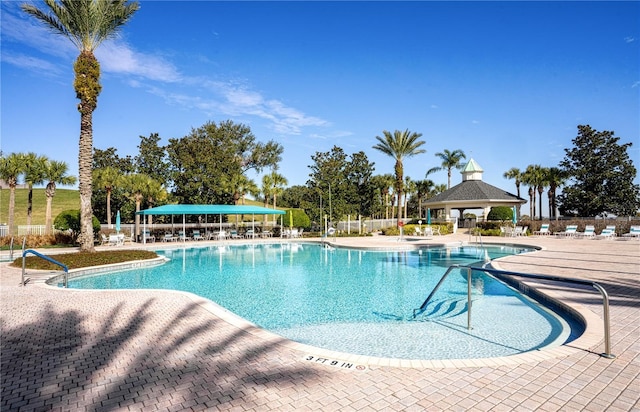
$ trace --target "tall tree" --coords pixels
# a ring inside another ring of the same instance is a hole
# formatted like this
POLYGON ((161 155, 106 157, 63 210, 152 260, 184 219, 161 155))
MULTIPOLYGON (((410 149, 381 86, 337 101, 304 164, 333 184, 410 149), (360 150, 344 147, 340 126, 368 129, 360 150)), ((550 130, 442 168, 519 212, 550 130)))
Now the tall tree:
POLYGON ((158 144, 160 140, 158 133, 152 133, 148 137, 140 136, 140 144, 138 145, 139 153, 135 158, 135 164, 137 173, 142 173, 152 178, 161 184, 166 185, 170 177, 169 167, 166 158, 166 154, 165 147, 158 144))
POLYGON ((209 203, 230 204, 234 202, 235 189, 234 181, 251 169, 259 173, 265 168, 274 167, 281 159, 283 147, 274 142, 263 143, 255 141, 255 137, 247 126, 229 121, 219 123, 209 122, 197 129, 193 129, 189 135, 179 139, 170 139, 167 148, 168 161, 171 169, 172 193, 180 203, 195 204, 209 203))
POLYGON ((97 47, 104 41, 116 35, 119 28, 125 24, 139 8, 137 1, 130 3, 122 0, 44 0, 44 4, 48 7, 48 13, 30 4, 24 4, 21 9, 41 22, 52 31, 69 39, 78 49, 80 53, 74 64, 75 79, 74 84, 76 96, 80 101, 78 108, 80 115, 79 164, 80 220, 81 227, 79 239, 81 251, 94 251, 94 239, 92 223, 93 214, 91 201, 92 195, 92 178, 93 132, 92 127, 93 113, 97 106, 97 98, 101 91, 100 78, 100 65, 94 54, 97 47))
POLYGON ((428 179, 416 181, 416 191, 418 199, 418 216, 421 220, 423 218, 422 207, 422 202, 427 196, 431 194, 431 193, 434 188, 435 184, 432 180, 428 179))
MULTIPOLYGON (((520 186, 522 178, 522 173, 518 168, 514 167, 513 167, 503 174, 503 177, 507 179, 514 179, 515 181, 517 196, 520 197, 520 186)), ((519 220, 520 216, 520 205, 518 205, 517 209, 516 207, 517 213, 517 217, 519 220)))
POLYGON ((557 188, 564 184, 566 179, 563 172, 557 167, 551 167, 547 169, 546 181, 549 187, 548 195, 549 199, 549 214, 550 218, 557 218, 557 207, 556 192, 557 188))
MULTIPOLYGON (((528 165, 522 176, 522 182, 529 186, 530 206, 531 218, 535 220, 536 198, 536 192, 542 193, 545 182, 545 174, 543 168, 539 165, 528 165)), ((541 207, 542 203, 540 199, 540 219, 542 219, 542 214, 541 207)))
POLYGON ((430 169, 427 173, 427 175, 434 171, 447 170, 448 179, 448 183, 447 188, 451 188, 451 184, 452 168, 461 169, 465 166, 461 163, 462 159, 466 159, 466 155, 462 150, 458 149, 450 151, 446 148, 443 152, 439 152, 434 155, 442 160, 441 166, 430 169))
POLYGON ((66 185, 72 185, 76 183, 76 177, 67 174, 68 170, 67 162, 51 160, 46 162, 44 169, 44 179, 48 182, 45 189, 46 201, 45 226, 45 234, 52 234, 52 203, 55 195, 57 184, 66 185))
MULTIPOLYGON (((411 132, 407 129, 403 131, 396 130, 393 134, 385 130, 382 132, 384 137, 376 136, 378 143, 372 147, 395 159, 395 188, 399 207, 401 198, 402 198, 404 180, 403 159, 427 152, 420 148, 426 141, 417 140, 423 135, 421 133, 411 132)), ((400 225, 402 211, 398 206, 397 225, 400 225)))
MULTIPOLYGON (((282 175, 278 173, 276 168, 273 168, 270 174, 271 176, 271 182, 272 186, 271 191, 271 195, 273 199, 273 209, 277 209, 277 199, 279 195, 281 195, 288 184, 288 180, 282 175)), ((277 217, 276 215, 273 215, 273 220, 275 225, 277 217)))
POLYGON ((22 175, 24 168, 24 155, 20 153, 12 153, 7 156, 0 159, 0 176, 7 184, 10 190, 8 216, 8 230, 9 235, 15 234, 15 191, 18 184, 19 177, 22 175))
POLYGON ((28 187, 27 216, 26 224, 30 227, 32 220, 33 198, 33 186, 44 183, 44 179, 45 167, 48 160, 45 156, 41 156, 31 152, 24 155, 23 160, 24 161, 23 165, 24 179, 28 187))
POLYGON ((404 211, 404 218, 407 219, 408 206, 409 202, 409 197, 416 193, 417 188, 416 183, 416 182, 412 180, 409 176, 405 176, 405 188, 404 211))
POLYGON ((593 129, 588 125, 579 125, 577 137, 572 142, 574 147, 565 149, 565 158, 560 162, 559 167, 570 179, 563 189, 562 194, 558 196, 559 208, 562 214, 585 216, 596 216, 606 212, 621 216, 635 216, 640 208, 640 186, 632 182, 638 174, 627 152, 633 143, 619 143, 620 137, 615 137, 613 131, 598 131, 593 129))
MULTIPOLYGON (((143 200, 149 197, 155 198, 160 190, 160 184, 156 181, 148 176, 143 174, 131 174, 125 176, 122 181, 123 186, 129 196, 135 203, 135 213, 140 211, 143 200)), ((136 213, 134 221, 135 221, 134 232, 136 236, 140 235, 140 216, 136 213)))
POLYGON ((108 166, 103 168, 93 170, 93 180, 95 183, 95 187, 102 188, 106 191, 106 212, 107 224, 111 226, 111 219, 112 215, 111 210, 111 196, 114 189, 121 181, 123 175, 118 170, 113 167, 108 166))

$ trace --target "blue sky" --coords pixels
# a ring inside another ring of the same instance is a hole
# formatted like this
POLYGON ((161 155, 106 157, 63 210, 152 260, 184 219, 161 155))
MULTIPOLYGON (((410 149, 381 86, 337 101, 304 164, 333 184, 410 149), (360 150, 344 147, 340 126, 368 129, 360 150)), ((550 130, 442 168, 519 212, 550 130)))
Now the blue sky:
MULTIPOLYGON (((312 154, 339 146, 349 154, 362 150, 375 165, 377 174, 393 173, 393 160, 372 149, 383 130, 405 130, 422 133, 427 152, 405 160, 405 174, 415 180, 424 179, 426 170, 439 165, 437 151, 461 149, 484 169, 484 181, 515 193, 514 182, 501 177, 511 166, 524 170, 528 164, 556 166, 576 136, 578 124, 588 124, 598 130, 611 130, 625 142, 635 143, 629 152, 636 167, 640 167, 640 2, 284 2, 142 1, 140 9, 115 39, 104 44, 95 52, 101 64, 103 88, 94 117, 94 148, 117 147, 119 155, 136 154, 140 135, 160 134, 163 143, 182 136, 209 121, 231 120, 248 125, 259 141, 277 140, 285 149, 279 171, 293 185, 307 182, 312 154)), ((69 40, 52 35, 20 11, 19 2, 1 1, 1 139, 3 153, 33 151, 69 163, 71 174, 77 175, 79 116, 73 85, 72 65, 78 53, 69 40)), ((429 175, 437 183, 446 183, 446 171, 429 175)), ((452 184, 460 183, 460 173, 454 172, 452 184)))

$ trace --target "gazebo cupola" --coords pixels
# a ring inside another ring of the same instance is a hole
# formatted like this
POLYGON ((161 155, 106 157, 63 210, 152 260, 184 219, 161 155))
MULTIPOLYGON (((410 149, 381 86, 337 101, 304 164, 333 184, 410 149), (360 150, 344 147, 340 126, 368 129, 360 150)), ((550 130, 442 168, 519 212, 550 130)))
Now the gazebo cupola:
POLYGON ((461 172, 462 176, 462 181, 475 180, 482 181, 482 176, 483 170, 474 159, 470 159, 461 172))

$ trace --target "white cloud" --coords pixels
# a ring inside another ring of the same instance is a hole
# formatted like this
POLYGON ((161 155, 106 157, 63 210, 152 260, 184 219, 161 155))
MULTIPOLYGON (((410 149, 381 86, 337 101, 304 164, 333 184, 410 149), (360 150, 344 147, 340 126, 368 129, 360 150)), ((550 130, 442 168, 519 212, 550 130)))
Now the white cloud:
POLYGON ((130 74, 157 81, 166 82, 175 82, 180 79, 180 75, 173 65, 156 56, 140 53, 135 51, 123 42, 113 41, 107 41, 100 45, 95 53, 103 71, 113 73, 130 74))
POLYGON ((624 41, 627 43, 631 43, 635 41, 635 38, 630 36, 626 37, 625 37, 624 41))

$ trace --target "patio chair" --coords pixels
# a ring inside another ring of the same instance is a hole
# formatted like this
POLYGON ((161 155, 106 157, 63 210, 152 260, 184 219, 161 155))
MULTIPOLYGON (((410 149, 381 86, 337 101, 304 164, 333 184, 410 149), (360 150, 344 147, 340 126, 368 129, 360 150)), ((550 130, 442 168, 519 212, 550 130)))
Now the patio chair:
POLYGON ((577 225, 567 225, 564 232, 559 232, 555 233, 555 236, 560 237, 574 237, 577 231, 577 225))
POLYGON ((101 245, 107 245, 109 244, 109 240, 106 235, 101 233, 101 245))
POLYGON ((229 237, 232 239, 240 239, 241 237, 238 233, 238 231, 236 230, 231 230, 229 233, 229 237))
POLYGON ((622 237, 626 239, 635 238, 640 239, 640 226, 631 226, 630 228, 630 232, 628 233, 623 234, 622 237))
POLYGON ((162 240, 164 242, 173 242, 177 240, 177 238, 171 233, 166 232, 162 240))
POLYGON ((550 224, 542 224, 540 230, 535 231, 534 230, 533 235, 538 236, 549 236, 551 233, 549 229, 550 228, 550 224))
POLYGON ((121 236, 116 234, 110 234, 108 240, 108 244, 111 246, 120 246, 124 244, 124 235, 121 236))
POLYGON ((301 238, 303 237, 304 228, 300 228, 298 233, 298 237, 301 238))
POLYGON ((595 236, 596 239, 600 239, 611 240, 615 238, 616 237, 615 230, 608 227, 607 228, 603 229, 601 233, 599 235, 595 236))
POLYGON ((154 243, 156 239, 155 238, 151 233, 149 230, 145 230, 143 234, 145 243, 146 242, 150 242, 154 243))
POLYGON ((220 240, 224 240, 228 238, 229 236, 225 230, 220 230, 217 234, 217 239, 220 240))
POLYGON ((594 238, 595 236, 595 227, 592 225, 586 225, 585 230, 584 232, 577 232, 575 233, 575 237, 580 238, 594 238))
POLYGON ((186 235, 184 231, 179 231, 178 240, 183 241, 183 242, 191 239, 187 236, 186 235))
POLYGON ((247 238, 254 238, 255 234, 254 230, 253 229, 249 229, 245 232, 244 237, 247 238))
POLYGON ((441 234, 440 230, 440 226, 428 226, 428 227, 431 231, 433 235, 437 235, 440 236, 441 234))
POLYGON ((197 241, 200 240, 205 240, 205 238, 200 234, 200 230, 193 230, 192 235, 193 240, 197 241))

